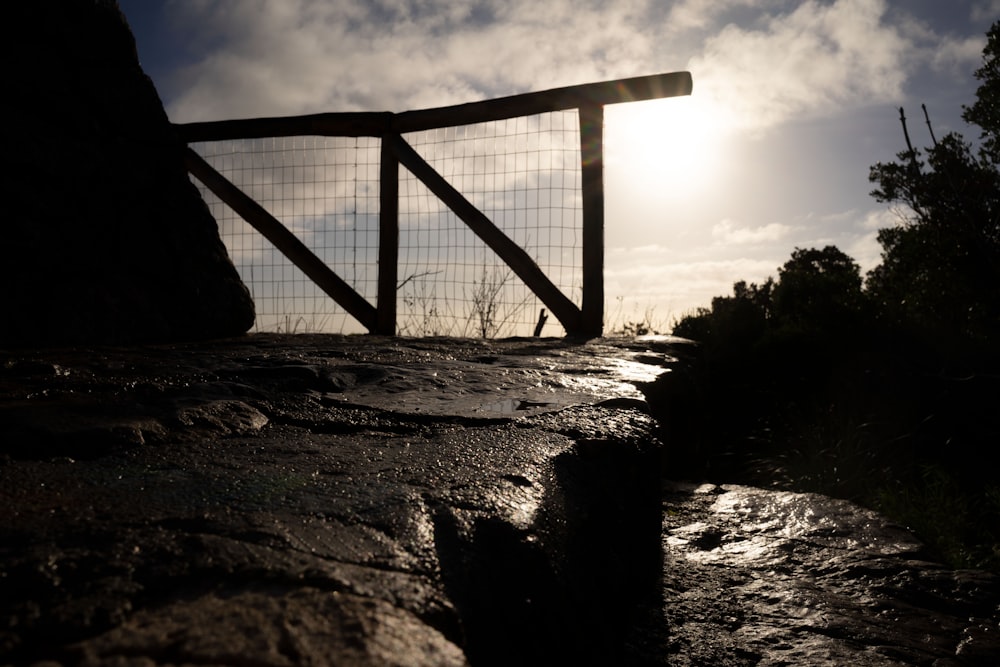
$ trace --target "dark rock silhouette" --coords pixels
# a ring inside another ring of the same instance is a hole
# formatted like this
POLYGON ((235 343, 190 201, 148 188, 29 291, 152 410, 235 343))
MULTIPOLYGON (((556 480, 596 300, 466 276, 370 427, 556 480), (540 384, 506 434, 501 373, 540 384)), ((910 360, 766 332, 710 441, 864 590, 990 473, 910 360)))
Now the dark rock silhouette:
POLYGON ((217 225, 182 164, 182 145, 175 136, 153 84, 140 68, 132 33, 114 0, 62 0, 42 3, 17 3, 6 6, 2 42, 6 98, 2 133, 10 174, 6 180, 6 214, 0 222, 3 256, 0 271, 0 344, 118 343, 196 339, 242 334, 253 324, 254 306, 220 239, 217 225))

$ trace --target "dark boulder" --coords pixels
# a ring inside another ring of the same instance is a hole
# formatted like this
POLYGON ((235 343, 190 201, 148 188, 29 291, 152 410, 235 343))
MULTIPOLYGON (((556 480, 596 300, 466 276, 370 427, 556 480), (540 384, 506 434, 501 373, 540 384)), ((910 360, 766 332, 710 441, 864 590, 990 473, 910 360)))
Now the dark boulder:
POLYGON ((219 237, 218 226, 182 164, 183 144, 176 138, 154 86, 139 65, 133 35, 114 0, 55 0, 5 4, 2 40, 6 98, 1 127, 8 166, 4 214, 0 218, 0 282, 0 344, 120 343, 198 339, 242 334, 254 324, 254 305, 219 237))

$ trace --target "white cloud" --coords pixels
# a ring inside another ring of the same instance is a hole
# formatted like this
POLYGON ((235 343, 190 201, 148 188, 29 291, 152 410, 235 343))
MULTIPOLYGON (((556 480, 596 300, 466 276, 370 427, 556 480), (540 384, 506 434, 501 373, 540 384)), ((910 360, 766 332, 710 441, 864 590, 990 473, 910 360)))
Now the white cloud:
POLYGON ((638 320, 649 311, 658 324, 666 323, 699 307, 709 307, 712 297, 731 294, 733 283, 740 280, 759 283, 776 274, 776 269, 786 258, 765 256, 761 257, 703 258, 696 253, 681 252, 657 245, 650 245, 637 248, 610 248, 606 255, 605 288, 608 304, 606 309, 610 320, 638 320))
POLYGON ((720 244, 756 244, 773 243, 785 239, 793 231, 792 227, 778 223, 772 223, 754 228, 742 227, 736 222, 726 218, 712 227, 712 237, 720 244))
POLYGON ((362 2, 351 0, 296 0, 269 2, 191 2, 172 5, 199 34, 194 39, 211 46, 202 60, 185 71, 181 94, 168 105, 172 119, 182 122, 215 118, 287 114, 337 110, 401 110, 470 101, 480 98, 653 72, 648 64, 658 37, 646 24, 650 3, 638 0, 612 3, 525 0, 466 3, 362 2))
POLYGON ((753 0, 682 0, 672 4, 666 24, 677 30, 708 28, 723 14, 734 6, 752 6, 760 3, 753 0))
POLYGON ((582 1, 490 0, 460 4, 445 0, 282 0, 179 0, 169 5, 205 55, 179 75, 171 89, 179 92, 167 105, 172 119, 179 122, 222 118, 356 110, 404 110, 449 104, 570 84, 688 68, 694 75, 696 96, 711 103, 720 125, 760 131, 796 116, 835 115, 856 106, 899 101, 909 71, 931 58, 941 67, 965 63, 980 52, 976 39, 939 40, 926 28, 912 23, 886 24, 887 0, 805 0, 681 0, 666 7, 656 0, 582 1))
POLYGON ((969 36, 971 37, 958 38, 950 37, 942 39, 938 47, 934 50, 931 62, 932 67, 937 71, 965 76, 979 67, 983 50, 986 40, 984 36, 969 36))
POLYGON ((878 230, 898 225, 901 221, 900 212, 891 208, 879 208, 868 211, 855 223, 852 235, 843 249, 849 255, 859 264, 863 273, 869 271, 881 262, 881 256, 882 248, 877 239, 878 230))
POLYGON ((898 225, 901 220, 901 216, 899 212, 889 208, 879 208, 867 212, 858 225, 861 229, 871 231, 898 225))
POLYGON ((729 111, 736 126, 754 129, 764 129, 796 116, 833 115, 844 111, 847 107, 892 101, 901 98, 913 45, 897 29, 881 22, 888 6, 885 0, 838 0, 829 4, 810 0, 800 4, 793 12, 766 16, 759 29, 729 25, 707 42, 704 52, 691 60, 690 69, 697 74, 701 89, 714 97, 729 111))
POLYGON ((863 274, 881 262, 881 247, 877 240, 878 230, 896 224, 898 218, 894 212, 886 208, 875 208, 863 212, 849 211, 836 216, 828 216, 824 229, 830 237, 802 244, 802 247, 823 247, 827 245, 835 245, 857 262, 863 274))
POLYGON ((990 0, 977 4, 972 8, 971 15, 972 20, 976 22, 987 21, 996 21, 1000 15, 1000 0, 990 0))

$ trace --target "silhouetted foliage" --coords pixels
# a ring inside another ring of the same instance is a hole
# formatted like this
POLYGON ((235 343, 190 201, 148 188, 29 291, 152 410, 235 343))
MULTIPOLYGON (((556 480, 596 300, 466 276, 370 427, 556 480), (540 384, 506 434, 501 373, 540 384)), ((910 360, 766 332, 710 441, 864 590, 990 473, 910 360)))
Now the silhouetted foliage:
POLYGON ((719 349, 750 348, 765 342, 775 335, 823 338, 849 331, 856 325, 864 309, 860 267, 853 259, 834 246, 827 246, 822 249, 795 249, 790 259, 778 269, 779 281, 769 278, 761 285, 739 281, 733 284, 733 296, 713 298, 711 309, 701 309, 682 318, 674 328, 674 334, 701 341, 719 349))
POLYGON ((1000 22, 996 22, 987 33, 987 43, 983 52, 983 64, 975 73, 975 77, 981 82, 976 94, 976 100, 971 107, 964 107, 963 119, 967 122, 982 128, 981 138, 984 150, 994 164, 1000 162, 1000 22))
POLYGON ((711 309, 701 308, 694 313, 684 316, 674 327, 674 334, 703 342, 717 343, 717 347, 724 348, 735 346, 749 345, 764 334, 771 311, 771 296, 774 286, 773 280, 769 278, 763 285, 759 286, 754 283, 748 284, 744 281, 735 282, 732 297, 721 296, 713 298, 711 309))
POLYGON ((774 319, 779 327, 800 331, 839 333, 848 331, 855 325, 862 308, 862 281, 859 265, 850 257, 834 246, 827 246, 822 249, 795 249, 790 258, 779 270, 779 281, 774 289, 773 302, 774 319))
POLYGON ((916 149, 899 152, 897 162, 875 164, 868 178, 879 186, 871 194, 876 200, 902 206, 900 225, 879 231, 878 240, 883 247, 882 263, 869 274, 867 288, 886 324, 911 330, 949 346, 986 342, 1000 331, 1000 197, 1000 71, 997 60, 1000 50, 1000 22, 990 28, 983 66, 975 74, 982 81, 974 106, 966 107, 962 117, 981 128, 982 145, 977 152, 958 133, 950 133, 923 152, 916 149))
POLYGON ((707 417, 700 443, 705 455, 678 474, 823 492, 860 501, 913 528, 952 565, 1000 568, 1000 487, 990 466, 982 465, 1000 441, 1000 417, 994 404, 1000 391, 1000 109, 1000 21, 989 30, 976 101, 962 116, 982 130, 978 149, 953 132, 920 151, 908 147, 892 162, 872 166, 873 197, 900 210, 900 224, 878 232, 883 261, 863 279, 855 261, 835 247, 795 249, 788 261, 762 285, 737 281, 730 296, 722 296, 678 322, 673 333, 701 342, 707 417))

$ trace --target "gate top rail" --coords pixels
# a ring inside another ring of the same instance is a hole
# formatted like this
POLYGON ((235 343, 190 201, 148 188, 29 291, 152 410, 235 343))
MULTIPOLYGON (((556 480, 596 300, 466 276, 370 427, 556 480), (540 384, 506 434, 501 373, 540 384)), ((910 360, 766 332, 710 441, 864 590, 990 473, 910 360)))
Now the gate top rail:
POLYGON ((687 72, 673 72, 570 86, 457 105, 401 112, 339 112, 283 117, 256 118, 174 124, 175 128, 185 142, 309 135, 326 136, 376 137, 492 121, 556 111, 678 96, 690 95, 693 87, 691 74, 687 72))

